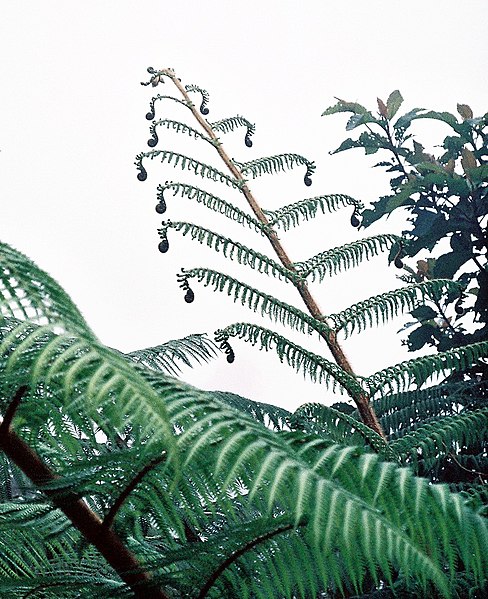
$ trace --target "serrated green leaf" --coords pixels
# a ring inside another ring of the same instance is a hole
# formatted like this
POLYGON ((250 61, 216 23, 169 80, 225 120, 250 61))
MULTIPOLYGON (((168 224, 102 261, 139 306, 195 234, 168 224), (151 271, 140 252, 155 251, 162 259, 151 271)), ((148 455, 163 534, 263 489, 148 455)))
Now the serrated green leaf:
POLYGON ((400 107, 403 102, 403 98, 398 90, 394 90, 388 98, 386 106, 387 106, 387 118, 390 119, 394 117, 398 111, 400 107))

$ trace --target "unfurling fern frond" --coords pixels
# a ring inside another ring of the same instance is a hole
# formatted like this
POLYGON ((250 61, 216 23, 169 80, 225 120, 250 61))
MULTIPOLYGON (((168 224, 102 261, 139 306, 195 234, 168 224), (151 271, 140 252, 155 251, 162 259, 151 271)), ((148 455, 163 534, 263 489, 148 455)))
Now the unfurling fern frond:
POLYGON ((389 446, 401 456, 405 463, 411 463, 415 468, 420 461, 424 470, 429 470, 435 463, 451 453, 456 453, 459 446, 464 447, 476 444, 480 444, 485 447, 488 440, 488 407, 480 410, 466 411, 459 414, 434 419, 419 426, 413 431, 392 442, 389 446))
POLYGON ((179 362, 187 366, 191 366, 194 359, 198 364, 203 361, 207 362, 217 355, 217 349, 213 341, 204 334, 193 334, 183 338, 166 342, 160 345, 133 351, 125 354, 131 361, 142 364, 147 367, 152 369, 161 370, 167 374, 174 375, 181 371, 179 362))
POLYGON ((308 314, 294 307, 252 287, 226 274, 208 268, 195 268, 183 271, 179 278, 193 278, 207 286, 213 286, 214 290, 227 293, 235 302, 239 301, 255 312, 259 311, 263 316, 267 316, 277 322, 306 334, 317 333, 328 333, 332 329, 323 321, 319 321, 308 314))
POLYGON ((436 354, 409 360, 382 370, 364 379, 363 383, 369 388, 371 396, 381 389, 386 388, 393 392, 406 389, 412 384, 421 385, 429 378, 436 374, 467 370, 481 358, 488 356, 488 341, 467 345, 436 354))
POLYGON ((298 408, 293 415, 294 418, 304 418, 307 422, 311 422, 315 424, 318 431, 322 428, 326 434, 332 438, 336 443, 343 443, 347 445, 351 445, 355 444, 360 445, 366 444, 386 459, 396 459, 395 453, 389 448, 387 443, 381 436, 358 420, 345 413, 325 405, 314 403, 306 403, 298 408))
POLYGON ((314 382, 330 384, 334 391, 338 385, 340 391, 346 390, 354 396, 364 392, 358 381, 334 363, 297 345, 275 332, 251 323, 235 323, 216 332, 216 339, 236 337, 259 347, 260 350, 275 350, 281 362, 286 362, 298 372, 302 371, 304 375, 308 377, 314 382))
POLYGON ((165 190, 173 191, 173 196, 179 195, 182 197, 186 197, 191 200, 195 200, 211 210, 223 215, 232 220, 240 224, 244 224, 258 231, 268 230, 268 227, 262 223, 232 204, 206 191, 194 186, 188 184, 176 182, 165 182, 165 185, 160 184, 157 188, 157 192, 158 203, 156 207, 156 211, 161 214, 165 212, 166 208, 166 203, 164 197, 165 190))
POLYGON ((153 150, 155 151, 145 152, 137 155, 135 163, 136 167, 140 172, 137 176, 138 180, 143 181, 147 180, 147 172, 142 163, 144 158, 148 158, 152 160, 160 155, 162 163, 167 163, 175 168, 178 167, 182 170, 188 170, 199 176, 223 183, 233 188, 239 189, 243 186, 241 182, 211 166, 201 162, 195 159, 179 153, 168 150, 153 150))
POLYGON ((270 174, 284 171, 287 169, 291 169, 296 166, 305 165, 307 170, 304 179, 305 185, 310 186, 312 182, 310 177, 316 169, 315 164, 302 156, 297 154, 282 154, 273 156, 260 158, 246 163, 242 163, 232 160, 239 168, 243 175, 250 173, 253 179, 264 174, 270 174))
POLYGON ((436 279, 415 284, 372 297, 357 303, 341 312, 329 316, 337 330, 342 330, 346 337, 353 332, 359 332, 370 326, 386 323, 391 318, 406 310, 412 310, 421 302, 431 298, 439 299, 443 293, 458 293, 462 292, 462 286, 457 282, 447 279, 436 279))
POLYGON ((306 221, 315 218, 320 209, 323 214, 330 213, 344 206, 353 205, 355 213, 363 208, 363 204, 359 201, 347 195, 341 194, 329 194, 300 201, 280 208, 274 211, 263 210, 269 220, 271 226, 283 227, 285 231, 299 224, 301 218, 306 221))
POLYGON ((168 129, 172 129, 179 133, 185 133, 194 138, 195 139, 201 139, 209 143, 213 144, 213 141, 199 131, 188 125, 179 121, 168 119, 160 119, 152 123, 150 127, 150 132, 151 136, 147 143, 149 147, 154 148, 158 143, 159 139, 156 130, 156 126, 165 127, 168 129))
POLYGON ((185 85, 185 90, 188 92, 196 92, 201 94, 202 99, 201 104, 199 109, 201 114, 205 115, 209 114, 209 110, 207 107, 209 100, 209 94, 206 90, 201 88, 198 86, 193 84, 185 85))
MULTIPOLYGON (((163 227, 158 232, 162 240, 167 242, 167 233, 168 229, 173 229, 182 233, 183 236, 189 235, 192 239, 204 244, 218 252, 222 251, 225 256, 242 264, 247 265, 259 272, 270 274, 276 277, 289 281, 293 281, 298 278, 295 273, 268 257, 239 243, 210 230, 192 223, 167 221, 162 223, 163 227)), ((167 251, 166 244, 163 254, 167 251)))
POLYGON ((252 142, 251 137, 255 131, 255 125, 251 123, 246 119, 239 115, 223 119, 210 124, 213 131, 219 131, 226 133, 233 131, 238 127, 242 126, 246 127, 245 142, 246 147, 252 147, 252 142))
POLYGON ((146 114, 146 119, 152 121, 155 117, 155 102, 159 100, 168 99, 178 103, 188 108, 190 107, 188 105, 185 101, 169 95, 162 95, 158 94, 150 100, 149 110, 146 114))
POLYGON ((384 234, 363 239, 338 247, 320 253, 305 261, 294 263, 294 266, 303 278, 311 277, 313 282, 317 277, 321 282, 327 275, 330 276, 342 270, 356 266, 363 260, 376 256, 380 252, 388 249, 399 240, 398 236, 390 234, 384 234))

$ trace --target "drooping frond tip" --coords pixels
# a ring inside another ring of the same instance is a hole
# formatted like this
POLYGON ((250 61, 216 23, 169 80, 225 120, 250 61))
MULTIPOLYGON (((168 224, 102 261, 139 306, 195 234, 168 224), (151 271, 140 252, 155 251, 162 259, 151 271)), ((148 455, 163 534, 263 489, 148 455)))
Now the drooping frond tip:
POLYGON ((291 169, 297 166, 306 165, 306 172, 304 178, 304 184, 309 187, 312 183, 311 176, 316 168, 315 164, 302 156, 297 154, 286 153, 258 159, 244 163, 232 160, 240 169, 243 175, 249 173, 255 178, 264 174, 271 174, 284 171, 287 169, 291 169))

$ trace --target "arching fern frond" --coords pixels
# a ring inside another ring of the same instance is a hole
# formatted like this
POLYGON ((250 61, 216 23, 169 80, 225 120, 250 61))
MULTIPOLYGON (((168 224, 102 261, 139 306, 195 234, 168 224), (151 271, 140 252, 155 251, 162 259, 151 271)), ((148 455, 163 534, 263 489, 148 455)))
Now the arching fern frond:
POLYGON ((303 418, 314 423, 319 431, 321 426, 329 436, 333 439, 335 443, 342 443, 348 445, 356 444, 361 446, 365 444, 369 446, 377 453, 382 455, 384 459, 394 459, 397 457, 382 437, 358 420, 345 413, 328 406, 316 403, 306 403, 299 407, 293 414, 293 418, 303 418))
POLYGON ((59 326, 66 325, 71 330, 96 339, 80 312, 66 292, 60 287, 58 283, 23 254, 7 244, 0 243, 0 327, 4 318, 23 319, 29 319, 40 324, 51 322, 59 326))
POLYGON ((480 359, 488 355, 488 342, 485 341, 456 348, 435 354, 406 361, 378 372, 363 380, 364 384, 369 388, 372 395, 382 388, 387 388, 393 392, 407 389, 410 384, 422 385, 430 377, 436 374, 467 370, 480 359))
POLYGON ((451 382, 422 389, 394 394, 386 395, 372 402, 383 428, 387 432, 390 439, 394 439, 400 437, 421 425, 426 420, 434 418, 456 414, 465 406, 483 407, 487 403, 481 399, 486 392, 487 383, 470 380, 455 383, 451 382))
POLYGON ((195 175, 223 183, 235 189, 240 189, 242 185, 241 182, 211 166, 185 155, 169 150, 152 150, 154 151, 140 153, 136 157, 135 164, 140 173, 137 176, 138 180, 143 181, 147 180, 147 172, 143 165, 143 159, 148 158, 152 160, 160 155, 161 162, 169 164, 175 168, 178 167, 182 170, 186 170, 193 171, 195 175))
POLYGON ((241 163, 234 160, 233 161, 239 168, 243 175, 250 173, 253 179, 264 174, 270 174, 284 171, 302 165, 306 166, 306 172, 304 181, 307 186, 311 185, 311 176, 316 168, 314 163, 300 155, 289 153, 260 158, 245 163, 241 163))
POLYGON ((200 94, 202 98, 200 107, 199 108, 201 114, 206 115, 209 113, 209 109, 207 107, 209 100, 209 93, 204 89, 198 86, 193 84, 188 84, 190 85, 185 85, 185 90, 188 92, 196 92, 200 94))
POLYGON ((205 408, 202 401, 187 403, 182 397, 170 410, 182 428, 181 445, 191 447, 188 460, 199 461, 200 455, 216 477, 225 476, 224 487, 232 480, 239 480, 246 490, 246 497, 251 501, 263 501, 269 514, 278 504, 282 513, 293 515, 295 524, 307 519, 303 532, 318 560, 324 563, 322 583, 344 586, 343 572, 361 588, 366 569, 377 580, 378 567, 383 577, 391 578, 390 567, 401 569, 407 578, 412 575, 423 587, 430 578, 447 594, 447 582, 438 563, 446 564, 453 574, 458 552, 459 558, 482 577, 486 543, 485 524, 464 505, 460 497, 449 493, 446 487, 429 485, 428 481, 413 477, 410 471, 390 463, 381 463, 373 453, 365 453, 353 447, 336 446, 312 436, 285 433, 268 444, 267 433, 255 436, 248 421, 238 414, 211 412, 212 423, 220 422, 219 427, 209 428, 200 415, 205 408), (463 542, 463 529, 466 525, 475 537, 468 543, 463 542), (447 538, 453 538, 463 547, 454 549, 447 538), (248 468, 249 461, 255 464, 256 468, 248 468), (188 427, 183 423, 191 418, 188 427), (408 568, 403 571, 403 562, 408 568))
POLYGON ((234 393, 221 391, 211 391, 210 394, 219 401, 221 401, 232 408, 250 415, 255 420, 274 430, 281 430, 289 428, 292 413, 279 406, 259 402, 248 399, 234 393))
POLYGON ((353 332, 360 332, 369 326, 383 324, 405 310, 412 310, 421 302, 430 298, 439 299, 443 293, 455 292, 460 293, 462 289, 461 285, 454 281, 446 279, 436 279, 415 284, 375 296, 359 302, 339 313, 328 316, 334 323, 335 328, 344 332, 346 337, 353 332))
POLYGON ((330 213, 342 207, 350 205, 354 206, 354 212, 358 211, 364 208, 362 203, 347 195, 341 194, 330 194, 307 199, 285 206, 274 211, 263 210, 272 226, 282 227, 285 231, 300 224, 300 219, 307 221, 316 217, 320 210, 322 214, 330 213))
POLYGON ((390 234, 384 234, 363 239, 338 247, 320 253, 305 261, 293 263, 295 267, 303 278, 311 276, 313 282, 317 278, 321 281, 326 277, 345 269, 357 266, 363 260, 376 256, 379 252, 387 250, 400 239, 398 236, 390 234))
POLYGON ((162 240, 166 240, 163 253, 168 250, 167 233, 168 229, 172 229, 176 231, 181 232, 183 236, 189 235, 192 239, 197 241, 202 244, 206 243, 211 248, 218 252, 222 251, 223 255, 232 260, 235 260, 241 264, 248 265, 259 272, 270 274, 276 277, 291 281, 298 278, 295 273, 268 257, 239 243, 210 230, 192 223, 177 221, 167 221, 162 223, 163 227, 158 232, 162 240))
POLYGON ((436 419, 418 426, 415 431, 411 432, 396 440, 391 442, 391 447, 401 456, 405 463, 410 463, 415 467, 421 462, 424 469, 429 470, 435 462, 452 452, 456 451, 459 446, 463 447, 480 443, 485 446, 488 439, 488 407, 480 410, 467 411, 454 415, 436 419))
POLYGON ((191 366, 193 360, 198 363, 207 362, 217 355, 218 349, 213 341, 204 334, 193 334, 181 339, 172 340, 156 346, 133 351, 125 354, 131 361, 142 364, 149 368, 159 370, 171 375, 175 375, 181 371, 180 362, 186 366, 191 366))
POLYGON ((180 280, 193 278, 207 286, 213 286, 214 290, 227 293, 235 302, 239 301, 255 312, 259 311, 263 316, 267 316, 275 321, 309 335, 313 332, 322 333, 330 332, 330 328, 324 321, 320 321, 291 305, 279 300, 272 296, 250 286, 226 274, 208 268, 194 268, 187 270, 183 269, 182 274, 178 276, 180 280))
POLYGON ((213 144, 213 141, 199 131, 188 125, 179 121, 168 119, 160 119, 152 123, 150 127, 150 132, 151 136, 147 143, 152 149, 158 144, 159 138, 156 131, 156 127, 166 127, 168 130, 171 129, 179 133, 187 134, 195 139, 201 139, 209 143, 213 144))
POLYGON ((157 197, 159 202, 156 208, 157 212, 161 214, 165 212, 166 208, 166 204, 163 193, 167 190, 173 191, 173 196, 179 195, 182 197, 186 197, 191 200, 195 200, 211 210, 223 215, 232 220, 240 224, 244 224, 261 232, 268 228, 262 223, 230 203, 210 193, 192 185, 171 181, 157 186, 157 197))
POLYGON ((232 132, 237 128, 242 126, 246 128, 245 140, 245 144, 248 148, 253 146, 251 138, 255 131, 255 125, 251 123, 246 119, 239 115, 234 116, 226 118, 209 124, 214 131, 220 131, 224 133, 232 132))
POLYGON ((268 351, 275 350, 281 362, 286 362, 299 373, 300 371, 314 382, 330 384, 334 391, 338 385, 340 391, 345 390, 350 392, 354 395, 364 392, 357 380, 335 364, 326 359, 303 348, 275 332, 251 323, 236 323, 217 331, 215 336, 217 343, 230 337, 236 337, 259 347, 259 349, 268 351))
POLYGON ((188 104, 184 100, 168 95, 162 95, 158 94, 150 100, 149 110, 146 114, 146 120, 153 120, 155 117, 155 102, 160 100, 167 99, 178 103, 188 108, 189 108, 188 104))

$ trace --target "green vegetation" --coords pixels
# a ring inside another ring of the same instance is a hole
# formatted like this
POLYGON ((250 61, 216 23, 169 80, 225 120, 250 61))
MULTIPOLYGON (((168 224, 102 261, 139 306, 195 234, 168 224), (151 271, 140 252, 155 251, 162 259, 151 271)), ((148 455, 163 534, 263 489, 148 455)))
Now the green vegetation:
MULTIPOLYGON (((395 91, 376 117, 360 106, 341 101, 326 113, 351 111, 348 128, 379 126, 384 133, 346 141, 340 149, 361 146, 369 153, 385 148, 398 158, 388 168, 400 171, 389 200, 381 199, 374 211, 364 211, 359 201, 344 195, 316 196, 270 212, 258 205, 246 178, 303 168, 305 185, 310 186, 316 165, 299 154, 284 154, 241 163, 229 157, 219 136, 245 128, 244 143, 250 148, 254 126, 241 116, 207 122, 209 95, 196 85, 183 85, 172 70, 149 70, 151 87, 167 82, 175 95, 158 95, 150 101, 150 148, 157 147, 160 126, 189 136, 189 144, 210 144, 215 150, 218 167, 165 148, 142 153, 136 157, 139 181, 148 179, 147 162, 154 159, 217 183, 234 202, 182 181, 157 186, 157 213, 172 209, 168 196, 200 204, 246 228, 248 234, 266 238, 275 254, 266 255, 244 243, 192 222, 163 221, 158 250, 170 252, 171 236, 179 233, 286 285, 295 286, 301 305, 291 305, 227 274, 202 267, 184 270, 177 278, 187 303, 195 301, 195 285, 208 286, 267 318, 302 333, 305 345, 312 334, 322 341, 324 350, 320 355, 261 325, 243 322, 223 326, 215 335, 230 364, 234 361, 238 338, 278 355, 280 361, 344 395, 335 405, 304 404, 294 413, 227 393, 201 391, 173 378, 179 363, 212 359, 216 348, 206 337, 197 335, 126 355, 102 345, 59 284, 26 257, 6 244, 0 245, 0 477, 0 596, 28 597, 255 598, 334 597, 482 597, 487 588, 488 536, 486 521, 486 360, 488 345, 483 327, 468 335, 461 320, 473 314, 477 322, 486 323, 482 289, 475 295, 474 281, 484 285, 486 255, 478 237, 471 233, 472 255, 449 272, 450 258, 425 261, 430 270, 412 269, 402 261, 416 255, 415 246, 432 248, 445 237, 468 239, 450 221, 457 205, 485 197, 484 150, 478 149, 487 123, 464 111, 461 138, 470 126, 472 147, 440 159, 443 180, 433 180, 416 142, 405 134, 414 117, 447 113, 410 112, 392 123, 402 99, 395 91), (361 377, 353 372, 338 339, 390 320, 402 311, 410 311, 421 331, 430 324, 437 352, 361 377), (373 236, 325 250, 303 262, 292 263, 278 234, 335 210, 352 209, 352 226, 368 225, 401 204, 410 208, 419 227, 401 237, 389 234, 373 236), (338 314, 321 314, 306 282, 320 281, 385 251, 403 274, 405 287, 364 300, 338 314), (451 228, 426 246, 420 235, 429 235, 422 206, 432 198, 451 228), (169 119, 153 120, 169 98, 187 109, 193 125, 169 119), (471 257, 481 270, 454 276, 471 257), (427 309, 438 310, 430 323, 422 315, 427 309), (201 97, 200 113, 192 102, 195 93, 201 97), (464 174, 454 175, 459 155, 464 174), (451 178, 456 180, 458 195, 451 193, 451 178), (448 321, 451 304, 458 317, 448 321), (393 140, 391 126, 402 132, 393 140), (417 158, 406 147, 413 142, 417 158)), ((474 219, 486 235, 485 213, 474 219)))

